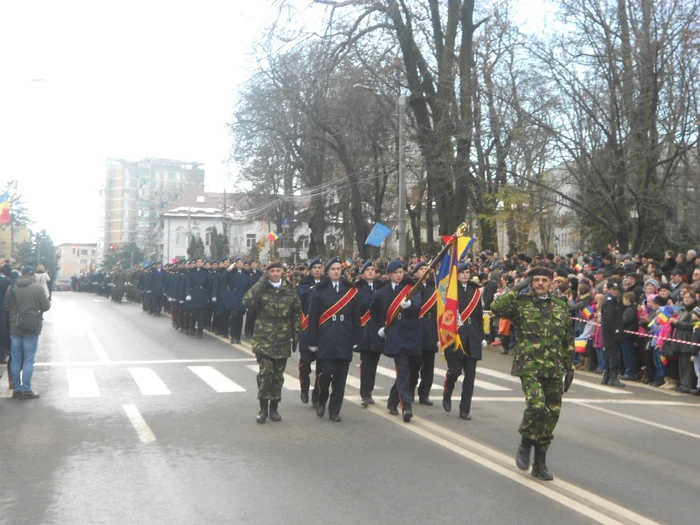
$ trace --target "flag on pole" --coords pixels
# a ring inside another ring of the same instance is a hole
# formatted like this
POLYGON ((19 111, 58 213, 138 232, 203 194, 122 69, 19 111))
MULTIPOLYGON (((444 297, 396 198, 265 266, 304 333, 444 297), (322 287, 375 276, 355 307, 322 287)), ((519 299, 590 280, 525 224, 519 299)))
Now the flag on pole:
POLYGON ((593 305, 589 305, 581 311, 581 313, 582 317, 586 320, 588 320, 593 316, 595 312, 595 307, 594 309, 593 305))
POLYGON ((587 339, 586 337, 577 337, 575 340, 575 352, 578 353, 585 353, 586 351, 587 339))
POLYGON ((673 315, 673 306, 666 306, 659 311, 657 315, 651 323, 655 322, 657 325, 662 326, 666 324, 673 315))
POLYGON ((10 212, 10 199, 9 195, 6 191, 4 194, 0 195, 0 224, 7 224, 11 221, 10 212))
POLYGON ((372 229, 369 234, 364 244, 373 246, 380 247, 385 238, 392 232, 392 229, 378 222, 377 222, 372 229))
POLYGON ((351 266, 352 266, 353 262, 352 259, 348 258, 347 258, 345 262, 342 264, 343 268, 347 268, 351 266))
POLYGON ((276 241, 279 237, 274 231, 270 231, 266 236, 267 239, 272 242, 276 241))
POLYGON ((437 276, 438 296, 438 332, 441 352, 455 343, 458 349, 463 348, 457 330, 457 315, 459 315, 458 295, 457 266, 461 258, 471 247, 474 241, 472 237, 458 237, 441 262, 437 276))

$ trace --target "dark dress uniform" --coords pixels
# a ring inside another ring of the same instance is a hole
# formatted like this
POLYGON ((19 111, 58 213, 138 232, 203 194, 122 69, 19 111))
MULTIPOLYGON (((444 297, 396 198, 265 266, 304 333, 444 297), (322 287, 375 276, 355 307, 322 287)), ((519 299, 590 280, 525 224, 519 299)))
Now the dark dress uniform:
POLYGON ((425 307, 431 299, 436 291, 434 280, 426 280, 422 286, 422 298, 423 304, 420 317, 423 329, 422 350, 422 360, 420 366, 412 369, 411 383, 410 385, 412 398, 416 388, 420 376, 420 384, 418 388, 419 403, 429 405, 434 404, 429 400, 430 392, 434 378, 434 373, 435 357, 438 350, 437 307, 437 300, 427 311, 425 307))
POLYGON ((243 319, 246 309, 243 303, 243 299, 246 293, 251 287, 251 282, 249 274, 244 270, 233 269, 229 271, 226 280, 228 287, 226 306, 229 314, 229 320, 230 338, 232 343, 239 343, 241 338, 243 319))
MULTIPOLYGON (((622 340, 623 332, 622 313, 624 308, 620 299, 608 293, 603 301, 601 309, 601 328, 603 341, 607 358, 606 368, 603 375, 602 384, 609 384, 612 386, 625 386, 619 380, 620 371, 622 367, 622 340)), ((620 285, 617 282, 609 283, 608 287, 620 285)))
MULTIPOLYGON (((309 350, 309 345, 308 340, 309 332, 307 323, 303 323, 303 318, 308 316, 309 312, 312 292, 317 283, 310 274, 302 279, 296 288, 297 294, 300 300, 302 307, 302 330, 299 342, 299 363, 298 367, 301 392, 301 399, 303 403, 308 403, 308 393, 310 386, 311 363, 316 360, 316 353, 309 350)), ((313 407, 317 407, 318 393, 317 381, 315 381, 312 396, 313 407)))
POLYGON ((319 417, 324 416, 326 401, 330 398, 328 409, 330 420, 340 421, 339 413, 342 405, 349 366, 356 346, 360 327, 360 310, 356 295, 335 312, 334 306, 344 299, 346 295, 356 288, 344 279, 334 283, 327 276, 314 289, 311 295, 308 331, 308 346, 318 348, 317 363, 317 379, 319 394, 316 410, 319 417), (334 315, 321 323, 322 317, 333 309, 334 315))
POLYGON ((197 337, 201 338, 204 327, 204 313, 211 296, 211 285, 208 272, 202 268, 195 268, 187 274, 185 287, 186 295, 186 299, 190 313, 190 333, 192 334, 196 331, 197 337))
MULTIPOLYGON (((396 319, 389 327, 385 328, 385 337, 384 354, 394 359, 397 376, 396 381, 391 390, 387 404, 387 409, 396 416, 398 412, 397 406, 401 405, 404 421, 408 422, 412 416, 412 407, 410 391, 410 375, 413 368, 419 365, 422 352, 422 326, 418 319, 419 312, 422 304, 422 294, 419 292, 412 295, 409 308, 405 309, 398 306, 400 313, 396 319)), ((381 328, 385 326, 390 306, 394 300, 404 288, 413 286, 413 281, 407 276, 400 283, 396 284, 389 282, 375 293, 370 309, 372 318, 376 319, 381 328)))
POLYGON ((225 268, 219 268, 212 276, 212 297, 217 297, 213 311, 212 326, 212 331, 217 335, 228 337, 228 316, 226 312, 226 296, 228 291, 228 287, 226 279, 227 273, 225 268))
MULTIPOLYGON (((253 334, 254 330, 254 326, 256 318, 256 310, 253 308, 248 308, 246 312, 245 320, 244 335, 249 338, 251 338, 253 334)), ((250 287, 254 286, 258 282, 262 275, 262 271, 258 269, 249 271, 250 279, 250 287)))
POLYGON ((149 314, 160 317, 162 308, 162 299, 165 293, 167 286, 167 279, 168 277, 165 271, 161 269, 154 269, 149 275, 146 284, 147 289, 150 293, 150 297, 149 314))
MULTIPOLYGON (((485 336, 483 326, 483 309, 480 297, 469 316, 461 321, 458 332, 462 344, 463 350, 456 348, 454 345, 446 349, 444 354, 447 361, 447 370, 444 384, 443 407, 448 413, 451 409, 451 398, 456 382, 460 375, 464 372, 461 397, 459 418, 471 420, 470 411, 473 394, 477 362, 482 359, 482 342, 485 336)), ((470 280, 467 284, 458 283, 458 304, 460 317, 464 312, 466 308, 479 292, 478 286, 470 280)))
POLYGON ((375 384, 377 366, 384 348, 384 339, 378 335, 378 331, 383 325, 369 315, 366 320, 367 313, 371 313, 370 308, 375 291, 385 283, 378 281, 370 283, 360 279, 357 284, 358 291, 357 298, 360 310, 361 320, 361 325, 357 349, 360 353, 360 393, 363 407, 373 403, 372 394, 375 384))

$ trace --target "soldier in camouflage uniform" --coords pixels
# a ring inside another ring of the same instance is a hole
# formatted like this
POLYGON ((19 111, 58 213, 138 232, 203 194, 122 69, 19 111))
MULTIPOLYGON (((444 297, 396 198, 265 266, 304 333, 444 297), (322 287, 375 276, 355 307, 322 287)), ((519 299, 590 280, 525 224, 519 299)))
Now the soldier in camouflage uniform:
POLYGON ((546 481, 554 479, 546 465, 546 452, 553 438, 553 432, 559 418, 562 400, 562 393, 567 391, 573 379, 574 370, 570 352, 573 348, 574 337, 567 304, 564 300, 551 295, 549 289, 553 271, 544 267, 535 267, 528 272, 528 276, 510 291, 503 294, 491 304, 494 315, 512 320, 516 331, 516 341, 511 375, 520 377, 527 404, 519 431, 523 437, 516 458, 516 465, 522 470, 529 469, 531 448, 534 443, 535 451, 532 476, 546 481))
POLYGON ((260 409, 257 419, 257 423, 264 423, 268 417, 268 402, 270 421, 282 421, 278 411, 287 359, 291 356, 292 349, 296 349, 296 342, 301 331, 301 304, 293 285, 282 277, 282 263, 271 263, 260 279, 244 296, 243 303, 248 308, 254 308, 257 313, 255 329, 252 341, 252 347, 259 365, 259 372, 257 378, 260 409))

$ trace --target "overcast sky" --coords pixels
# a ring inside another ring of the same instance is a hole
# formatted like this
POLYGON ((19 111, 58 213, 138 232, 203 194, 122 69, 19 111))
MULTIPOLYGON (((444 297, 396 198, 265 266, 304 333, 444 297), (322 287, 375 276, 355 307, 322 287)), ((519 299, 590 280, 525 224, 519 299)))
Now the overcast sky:
MULTIPOLYGON (((176 1, 172 0, 68 1, 2 1, 0 10, 0 183, 16 178, 34 221, 33 230, 46 229, 56 242, 97 242, 98 190, 104 179, 106 157, 136 160, 145 156, 203 162, 208 186, 213 192, 232 185, 227 178, 230 140, 224 125, 231 120, 237 86, 245 80, 251 45, 276 13, 269 0, 176 1)), ((299 0, 299 5, 308 5, 309 1, 299 0)))

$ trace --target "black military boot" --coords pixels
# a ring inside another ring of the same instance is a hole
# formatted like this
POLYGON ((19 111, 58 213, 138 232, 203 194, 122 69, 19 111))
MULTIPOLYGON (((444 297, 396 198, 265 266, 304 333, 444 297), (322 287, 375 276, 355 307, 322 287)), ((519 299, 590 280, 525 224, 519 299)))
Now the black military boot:
POLYGON ((452 392, 451 390, 443 392, 443 396, 442 405, 444 409, 447 413, 451 411, 451 400, 452 392))
POLYGON ((516 465, 519 469, 525 471, 529 469, 530 463, 531 449, 533 444, 532 440, 523 436, 520 444, 518 450, 516 457, 516 465))
POLYGON ((543 481, 549 481, 553 480, 553 475, 548 470, 546 463, 546 455, 547 449, 541 446, 535 445, 535 450, 533 466, 531 473, 532 476, 543 481))
POLYGON ((275 422, 279 422, 282 420, 280 415, 278 412, 278 406, 279 400, 270 400, 269 407, 269 417, 271 421, 275 422))
POLYGON ((318 417, 323 417, 325 413, 325 403, 323 403, 323 404, 318 401, 317 402, 316 409, 316 413, 318 417))
POLYGON ((606 368, 603 374, 601 382, 602 385, 606 385, 609 383, 610 379, 610 373, 608 368, 606 368))
POLYGON ((434 403, 430 400, 428 396, 419 396, 419 404, 429 406, 433 406, 434 403))
POLYGON ((619 378, 619 371, 615 370, 611 372, 609 382, 608 381, 609 386, 624 388, 625 384, 620 381, 619 378))
POLYGON ((262 424, 267 420, 268 416, 268 400, 264 399, 259 399, 260 406, 260 410, 257 417, 256 422, 262 424))
POLYGON ((300 396, 302 403, 307 404, 308 404, 309 400, 309 396, 308 391, 303 391, 303 389, 300 396))

